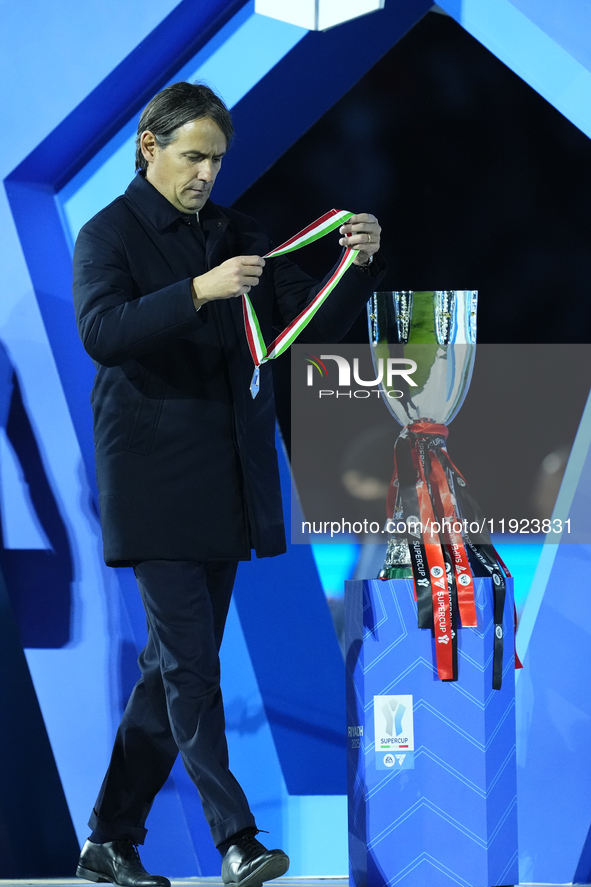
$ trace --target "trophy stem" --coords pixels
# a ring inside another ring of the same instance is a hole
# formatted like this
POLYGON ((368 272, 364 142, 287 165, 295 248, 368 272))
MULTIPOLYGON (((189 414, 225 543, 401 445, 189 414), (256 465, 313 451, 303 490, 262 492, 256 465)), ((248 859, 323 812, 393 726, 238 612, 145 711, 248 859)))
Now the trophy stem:
POLYGON ((412 568, 408 543, 405 538, 397 534, 391 534, 388 541, 386 554, 383 566, 378 575, 378 579, 387 580, 401 578, 412 578, 412 568))

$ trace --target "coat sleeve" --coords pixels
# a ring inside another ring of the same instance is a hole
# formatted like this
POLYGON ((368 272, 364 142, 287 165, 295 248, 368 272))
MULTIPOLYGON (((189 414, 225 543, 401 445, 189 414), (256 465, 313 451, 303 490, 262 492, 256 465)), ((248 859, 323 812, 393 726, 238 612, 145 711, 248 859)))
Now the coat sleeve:
MULTIPOLYGON (((347 270, 338 284, 297 339, 301 343, 335 343, 340 341, 346 334, 383 278, 386 268, 383 258, 377 253, 368 273, 353 265, 347 270)), ((301 313, 330 278, 336 269, 336 264, 320 283, 312 279, 284 257, 274 258, 274 284, 277 297, 278 316, 274 322, 283 328, 301 313)))
POLYGON ((158 348, 198 328, 202 322, 192 300, 190 278, 147 294, 141 294, 133 278, 123 243, 115 228, 95 219, 86 225, 79 234, 74 252, 73 291, 77 325, 85 349, 95 361, 106 366, 114 366, 158 348))

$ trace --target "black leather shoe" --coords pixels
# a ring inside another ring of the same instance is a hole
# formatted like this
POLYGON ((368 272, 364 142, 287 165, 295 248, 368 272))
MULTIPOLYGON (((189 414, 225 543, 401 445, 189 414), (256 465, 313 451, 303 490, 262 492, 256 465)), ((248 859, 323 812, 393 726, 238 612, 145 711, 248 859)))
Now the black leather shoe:
POLYGON ((118 887, 171 887, 170 882, 166 877, 148 874, 142 864, 135 844, 130 840, 121 840, 100 844, 95 844, 87 840, 82 850, 76 874, 80 877, 95 882, 111 882, 118 887))
POLYGON ((252 835, 247 834, 241 836, 229 847, 222 860, 222 881, 228 887, 260 887, 266 881, 282 876, 287 872, 289 865, 289 857, 280 849, 268 850, 252 835))

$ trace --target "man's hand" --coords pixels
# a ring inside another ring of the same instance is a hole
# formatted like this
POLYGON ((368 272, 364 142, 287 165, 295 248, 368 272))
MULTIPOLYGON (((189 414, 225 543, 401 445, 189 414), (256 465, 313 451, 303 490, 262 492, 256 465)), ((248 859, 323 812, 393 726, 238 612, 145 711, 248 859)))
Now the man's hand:
POLYGON ((266 261, 260 256, 239 256, 230 259, 202 275, 197 277, 192 280, 193 301, 197 309, 207 302, 213 300, 234 298, 250 291, 252 287, 257 285, 266 261))
POLYGON ((379 250, 380 242, 381 228, 376 217, 371 214, 363 213, 352 216, 345 224, 340 227, 339 232, 342 236, 339 241, 340 245, 349 248, 359 250, 353 264, 365 265, 371 256, 379 250))

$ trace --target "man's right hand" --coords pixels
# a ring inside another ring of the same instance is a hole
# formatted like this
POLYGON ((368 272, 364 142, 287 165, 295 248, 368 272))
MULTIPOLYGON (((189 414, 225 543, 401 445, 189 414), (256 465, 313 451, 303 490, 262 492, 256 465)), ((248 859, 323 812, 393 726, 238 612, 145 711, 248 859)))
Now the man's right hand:
POLYGON ((192 279, 192 289, 193 301, 197 309, 210 300, 234 298, 250 291, 252 287, 257 285, 266 261, 260 256, 239 256, 230 259, 202 275, 192 279))

